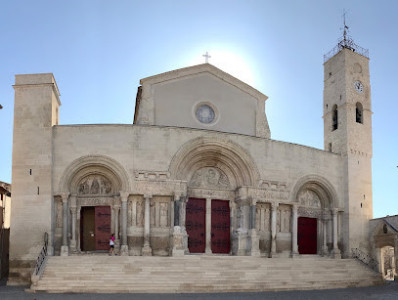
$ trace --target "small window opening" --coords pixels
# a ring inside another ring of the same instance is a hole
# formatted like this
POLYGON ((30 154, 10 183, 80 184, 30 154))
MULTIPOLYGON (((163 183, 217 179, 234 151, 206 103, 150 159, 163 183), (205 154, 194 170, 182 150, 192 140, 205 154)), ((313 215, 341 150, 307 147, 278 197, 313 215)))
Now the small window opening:
POLYGON ((363 124, 363 108, 362 104, 358 102, 357 104, 356 102, 356 122, 359 123, 363 124))
POLYGON ((332 75, 332 72, 329 72, 329 77, 333 76, 332 75))
POLYGON ((326 109, 328 109, 328 104, 326 104, 326 109))
POLYGON ((338 112, 337 105, 334 105, 332 112, 332 131, 336 130, 338 127, 338 112))
POLYGON ((38 196, 40 192, 39 187, 38 185, 37 190, 37 191, 38 196))
POLYGON ((342 99, 342 95, 340 95, 340 102, 342 99))
POLYGON ((362 202, 360 205, 362 209, 362 202))
POLYGON ((30 175, 32 175, 32 169, 30 169, 29 172, 30 175))
POLYGON ((332 143, 329 143, 329 152, 332 152, 332 143))

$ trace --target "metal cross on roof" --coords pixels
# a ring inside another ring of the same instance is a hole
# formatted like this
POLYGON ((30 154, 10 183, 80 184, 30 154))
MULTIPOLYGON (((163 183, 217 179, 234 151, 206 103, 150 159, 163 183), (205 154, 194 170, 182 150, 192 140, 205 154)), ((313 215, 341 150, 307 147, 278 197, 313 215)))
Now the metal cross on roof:
POLYGON ((208 63, 209 58, 210 58, 212 57, 208 54, 207 50, 206 53, 202 56, 205 57, 205 63, 208 63))

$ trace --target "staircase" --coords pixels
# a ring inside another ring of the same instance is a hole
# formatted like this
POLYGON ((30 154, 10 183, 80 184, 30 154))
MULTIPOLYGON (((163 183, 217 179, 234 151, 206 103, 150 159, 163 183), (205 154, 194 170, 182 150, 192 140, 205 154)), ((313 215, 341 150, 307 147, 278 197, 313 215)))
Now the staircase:
POLYGON ((325 289, 373 285, 383 283, 380 275, 368 269, 359 262, 352 259, 333 259, 314 256, 294 258, 266 258, 242 256, 202 256, 162 257, 120 256, 105 256, 93 255, 91 256, 70 256, 66 257, 54 256, 49 258, 42 277, 36 285, 31 287, 34 292, 66 293, 156 293, 230 292, 277 291, 286 290, 325 289))

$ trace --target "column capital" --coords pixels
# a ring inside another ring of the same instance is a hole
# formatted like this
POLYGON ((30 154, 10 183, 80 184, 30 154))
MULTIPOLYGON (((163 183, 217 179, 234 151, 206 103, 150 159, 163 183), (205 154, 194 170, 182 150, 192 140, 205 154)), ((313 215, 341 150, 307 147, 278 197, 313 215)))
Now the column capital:
POLYGON ((116 210, 120 209, 121 205, 119 204, 113 204, 113 209, 117 209, 116 210))
POLYGON ((74 194, 70 196, 70 204, 71 208, 76 208, 77 203, 76 194, 75 196, 74 194))
POLYGON ((298 203, 294 203, 290 206, 292 206, 292 211, 297 213, 299 205, 298 203))
POLYGON ((251 197, 250 201, 250 205, 255 206, 256 205, 258 200, 256 199, 258 198, 251 197))
POLYGON ((142 196, 146 199, 149 198, 153 198, 153 195, 151 194, 145 194, 142 196))
POLYGON ((128 197, 130 193, 128 192, 120 191, 120 195, 121 201, 127 201, 128 197))
POLYGON ((338 214, 339 210, 338 208, 333 208, 332 207, 331 212, 333 216, 338 214))
POLYGON ((63 193, 61 194, 60 195, 60 196, 62 200, 63 203, 67 202, 68 199, 70 194, 68 193, 63 193))
POLYGON ((179 201, 181 199, 181 195, 177 194, 175 194, 174 197, 174 202, 179 201))
POLYGON ((271 207, 272 210, 276 210, 278 208, 279 204, 280 203, 274 202, 270 202, 271 206, 271 207))

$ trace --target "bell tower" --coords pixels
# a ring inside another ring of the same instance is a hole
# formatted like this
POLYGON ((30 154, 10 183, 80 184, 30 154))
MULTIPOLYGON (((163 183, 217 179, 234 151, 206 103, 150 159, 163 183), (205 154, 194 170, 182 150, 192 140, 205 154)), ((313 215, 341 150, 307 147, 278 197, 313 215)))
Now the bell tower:
POLYGON ((369 71, 369 57, 368 50, 362 48, 355 44, 347 34, 348 30, 344 19, 344 32, 336 47, 324 56, 324 84, 323 107, 324 131, 324 144, 325 150, 341 155, 342 171, 341 183, 344 188, 341 194, 340 207, 344 209, 340 224, 340 242, 344 245, 343 256, 347 257, 355 247, 365 251, 369 251, 368 236, 368 225, 373 213, 372 200, 372 181, 371 170, 372 148, 372 128, 371 93, 369 71))

